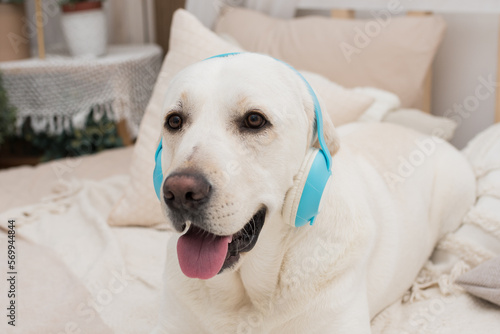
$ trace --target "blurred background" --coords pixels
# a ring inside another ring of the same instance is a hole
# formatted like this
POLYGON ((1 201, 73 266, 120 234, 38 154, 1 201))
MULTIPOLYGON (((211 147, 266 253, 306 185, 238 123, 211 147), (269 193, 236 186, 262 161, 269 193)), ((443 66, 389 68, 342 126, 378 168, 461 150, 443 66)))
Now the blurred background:
POLYGON ((185 0, 108 0, 104 1, 54 0, 1 0, 0 5, 0 168, 37 163, 59 158, 83 155, 134 143, 139 124, 150 96, 164 56, 168 48, 168 40, 172 15, 175 9, 185 6, 185 0))
MULTIPOLYGON (((177 8, 186 8, 196 15, 210 29, 222 3, 232 6, 245 6, 278 17, 317 15, 330 16, 330 11, 299 9, 290 13, 283 9, 285 1, 271 0, 232 0, 226 1, 173 0, 0 0, 0 168, 97 152, 109 148, 133 144, 163 59, 167 51, 172 15, 177 8)), ((444 17, 447 28, 432 65, 430 113, 450 118, 457 114, 456 106, 464 103, 484 80, 496 82, 498 51, 499 13, 479 9, 477 13, 437 13, 444 17)), ((492 93, 481 99, 472 111, 473 117, 461 118, 451 143, 462 149, 470 139, 495 121, 496 94, 492 93)), ((357 19, 371 19, 371 10, 357 10, 354 15, 357 19)), ((291 0, 289 9, 301 1, 291 0)), ((344 2, 331 0, 332 5, 344 2)))

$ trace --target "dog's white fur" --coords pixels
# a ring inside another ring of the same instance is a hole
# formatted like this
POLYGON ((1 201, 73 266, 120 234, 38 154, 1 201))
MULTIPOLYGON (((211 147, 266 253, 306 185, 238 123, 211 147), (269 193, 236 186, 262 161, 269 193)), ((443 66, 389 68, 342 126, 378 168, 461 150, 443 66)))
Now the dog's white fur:
POLYGON ((166 96, 165 114, 181 108, 188 116, 181 132, 172 134, 164 130, 163 172, 165 176, 184 168, 194 168, 205 174, 215 190, 208 209, 208 225, 215 234, 228 235, 238 232, 262 205, 268 206, 267 217, 256 246, 242 257, 235 269, 226 271, 208 280, 189 279, 179 269, 175 245, 179 235, 173 234, 168 244, 163 301, 156 333, 370 333, 370 318, 402 295, 410 286, 440 237, 457 228, 463 215, 474 201, 475 187, 473 173, 462 155, 448 144, 393 125, 355 124, 339 128, 341 142, 327 113, 323 109, 324 131, 328 146, 333 155, 333 174, 322 198, 320 213, 314 226, 290 227, 283 222, 281 214, 284 199, 309 147, 315 144, 312 98, 298 75, 272 58, 253 54, 212 59, 195 64, 182 71, 172 82, 166 96), (233 120, 252 109, 260 109, 273 125, 256 134, 242 133, 233 120))

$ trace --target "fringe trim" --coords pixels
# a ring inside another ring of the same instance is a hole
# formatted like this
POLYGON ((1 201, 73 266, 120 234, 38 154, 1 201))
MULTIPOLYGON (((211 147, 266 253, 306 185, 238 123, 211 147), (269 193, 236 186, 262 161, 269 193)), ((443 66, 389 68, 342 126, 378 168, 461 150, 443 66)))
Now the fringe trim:
POLYGON ((411 287, 405 294, 402 299, 402 303, 411 303, 427 299, 430 297, 427 290, 435 287, 439 288, 440 293, 445 296, 454 295, 463 292, 462 288, 454 283, 459 276, 471 269, 471 267, 462 261, 458 261, 452 268, 449 274, 440 273, 438 269, 433 265, 431 261, 428 261, 411 287))
POLYGON ((29 118, 32 129, 36 134, 41 133, 47 133, 51 135, 59 135, 65 132, 70 133, 74 128, 79 129, 83 129, 89 114, 93 111, 92 115, 95 122, 100 121, 105 114, 109 120, 114 121, 119 120, 112 109, 113 101, 97 104, 86 110, 82 110, 72 115, 53 115, 47 116, 26 114, 18 115, 16 121, 16 131, 17 135, 21 135, 22 127, 29 118))

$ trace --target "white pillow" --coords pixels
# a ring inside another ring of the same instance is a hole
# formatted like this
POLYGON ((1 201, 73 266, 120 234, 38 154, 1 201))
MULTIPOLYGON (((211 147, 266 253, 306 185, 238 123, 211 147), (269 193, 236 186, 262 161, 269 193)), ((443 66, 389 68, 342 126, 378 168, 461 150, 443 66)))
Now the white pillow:
POLYGON ((451 140, 457 127, 457 123, 451 119, 444 117, 435 116, 416 109, 400 109, 395 111, 389 112, 383 117, 383 121, 408 127, 428 135, 435 136, 448 141, 451 140))
POLYGON ((322 102, 335 126, 340 126, 358 120, 360 116, 364 114, 367 110, 375 102, 374 98, 368 95, 357 92, 352 89, 348 89, 341 86, 316 73, 305 71, 300 71, 300 72, 310 84, 322 102))
POLYGON ((131 178, 123 196, 114 207, 108 219, 109 225, 136 225, 149 226, 164 222, 159 203, 154 190, 152 179, 152 175, 154 167, 154 155, 163 122, 161 118, 164 95, 172 78, 182 69, 196 62, 219 53, 232 52, 238 52, 243 50, 222 40, 214 33, 207 29, 193 16, 185 10, 177 10, 173 17, 169 47, 169 51, 163 64, 154 88, 153 93, 140 126, 138 137, 134 150, 130 170, 131 178))

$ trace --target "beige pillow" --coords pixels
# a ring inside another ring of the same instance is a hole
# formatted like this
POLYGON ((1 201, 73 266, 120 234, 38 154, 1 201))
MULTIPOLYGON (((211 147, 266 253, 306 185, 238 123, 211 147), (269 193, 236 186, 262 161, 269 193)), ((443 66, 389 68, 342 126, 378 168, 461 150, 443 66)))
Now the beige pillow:
MULTIPOLYGON (((164 62, 145 114, 140 126, 137 142, 133 153, 130 172, 131 176, 130 184, 126 188, 124 195, 114 207, 108 219, 108 224, 118 226, 135 225, 150 226, 165 222, 160 210, 160 205, 153 188, 152 175, 154 167, 154 155, 163 123, 161 118, 163 98, 171 80, 179 71, 191 64, 217 54, 242 50, 219 37, 214 33, 206 28, 190 13, 182 9, 175 12, 172 24, 169 51, 164 62)), ((374 101, 371 97, 345 89, 314 73, 303 73, 326 107, 334 123, 339 125, 356 120, 374 101)))
POLYGON ((295 68, 320 73, 329 79, 345 87, 370 86, 393 92, 401 99, 402 107, 410 107, 421 108, 421 95, 423 91, 424 80, 445 30, 445 22, 441 17, 435 16, 411 17, 392 17, 389 24, 382 24, 375 20, 356 20, 334 19, 323 17, 305 17, 288 20, 273 18, 251 10, 240 8, 230 8, 222 13, 215 26, 216 33, 231 35, 244 48, 249 51, 265 53, 288 62, 295 68))

